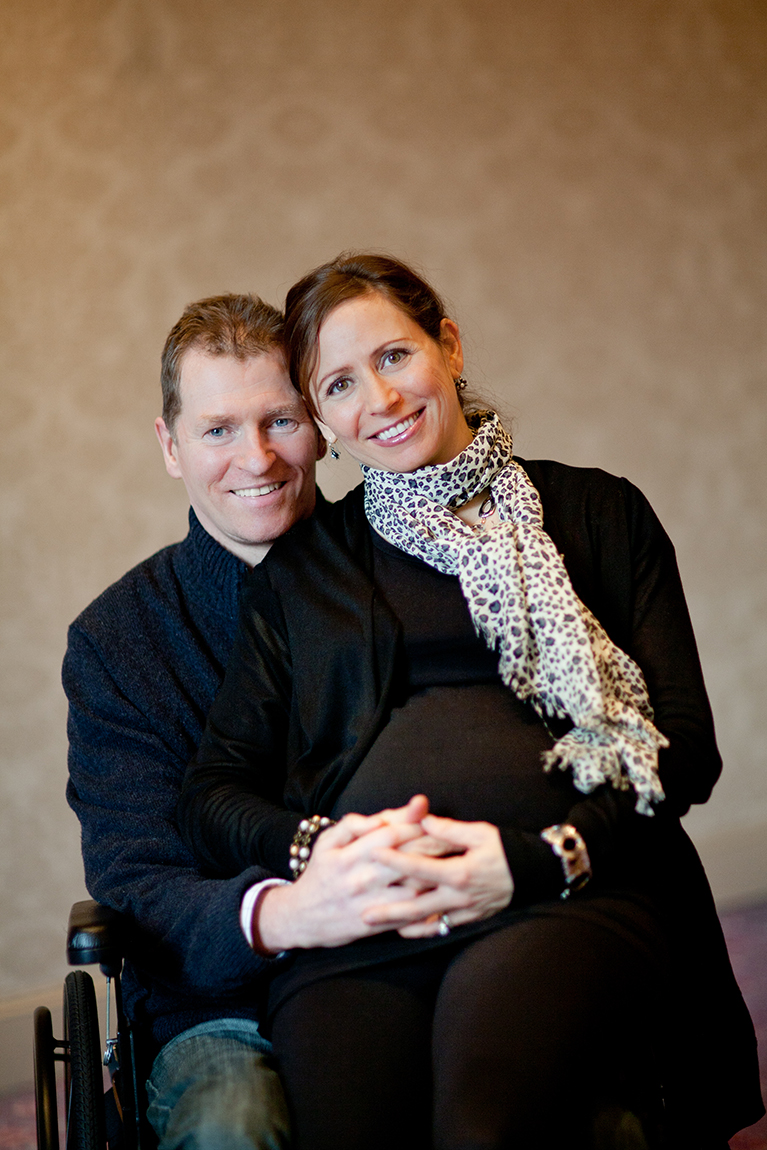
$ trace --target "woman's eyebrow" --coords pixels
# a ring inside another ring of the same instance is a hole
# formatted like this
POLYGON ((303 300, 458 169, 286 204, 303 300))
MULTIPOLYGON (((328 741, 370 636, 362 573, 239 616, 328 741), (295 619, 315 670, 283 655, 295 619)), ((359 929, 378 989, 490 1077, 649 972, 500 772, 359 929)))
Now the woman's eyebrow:
POLYGON ((329 378, 340 373, 349 372, 352 370, 351 365, 344 365, 334 368, 325 373, 318 381, 318 386, 320 386, 329 378))
MULTIPOLYGON (((398 336, 394 336, 386 340, 380 345, 372 350, 370 354, 370 358, 374 359, 381 355, 385 349, 391 345, 406 342, 408 337, 403 334, 398 336)), ((352 371, 351 365, 343 365, 332 369, 319 378, 317 385, 320 386, 330 377, 338 374, 352 371)))

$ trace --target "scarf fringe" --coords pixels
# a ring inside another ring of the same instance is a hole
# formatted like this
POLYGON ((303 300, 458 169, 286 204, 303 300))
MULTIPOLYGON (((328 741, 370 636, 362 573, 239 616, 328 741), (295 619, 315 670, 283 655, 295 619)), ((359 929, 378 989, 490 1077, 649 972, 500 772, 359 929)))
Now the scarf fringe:
POLYGON ((615 789, 623 791, 633 789, 637 797, 635 809, 640 814, 651 817, 655 814, 653 804, 659 804, 665 797, 657 772, 657 753, 660 748, 668 746, 668 740, 649 722, 642 734, 633 736, 624 729, 619 729, 607 719, 593 717, 589 727, 577 726, 560 738, 552 749, 544 754, 544 771, 549 772, 558 769, 564 772, 571 771, 574 784, 582 793, 589 794, 605 783, 610 783, 615 789))

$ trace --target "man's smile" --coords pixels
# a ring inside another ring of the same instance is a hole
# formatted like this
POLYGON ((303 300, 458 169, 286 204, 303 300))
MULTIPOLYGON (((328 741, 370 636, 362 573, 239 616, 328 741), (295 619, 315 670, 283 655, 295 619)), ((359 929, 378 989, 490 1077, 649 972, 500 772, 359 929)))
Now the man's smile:
POLYGON ((281 481, 261 486, 244 489, 233 489, 231 494, 244 498, 255 498, 267 495, 276 490, 284 486, 285 481, 281 481))

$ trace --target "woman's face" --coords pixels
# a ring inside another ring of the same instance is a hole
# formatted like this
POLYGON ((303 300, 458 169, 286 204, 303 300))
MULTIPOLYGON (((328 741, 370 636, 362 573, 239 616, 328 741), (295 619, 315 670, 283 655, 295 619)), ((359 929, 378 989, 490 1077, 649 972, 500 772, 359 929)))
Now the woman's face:
POLYGON ((356 459, 377 469, 405 472, 451 460, 471 442, 472 436, 459 405, 454 379, 461 374, 463 359, 457 324, 447 319, 442 320, 442 343, 438 343, 384 295, 373 291, 340 304, 325 320, 320 330, 318 365, 311 382, 311 393, 324 435, 334 438, 356 459))

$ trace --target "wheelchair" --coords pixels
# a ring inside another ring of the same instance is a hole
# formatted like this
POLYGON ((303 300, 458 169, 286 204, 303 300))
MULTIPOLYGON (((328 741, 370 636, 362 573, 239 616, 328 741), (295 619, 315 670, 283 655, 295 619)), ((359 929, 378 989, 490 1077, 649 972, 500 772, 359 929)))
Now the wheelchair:
MULTIPOLYGON (((70 972, 65 979, 63 1006, 63 1039, 53 1037, 51 1013, 46 1007, 38 1007, 34 1014, 34 1065, 37 1150, 60 1150, 55 1063, 64 1063, 65 1149, 75 1150, 157 1150, 157 1139, 146 1118, 147 1099, 144 1085, 152 1065, 152 1044, 124 1014, 120 978, 125 950, 126 921, 120 913, 89 899, 72 905, 67 930, 67 960, 72 967, 97 964, 107 979, 105 1047, 102 1054, 95 987, 91 975, 80 969, 70 972), (105 1093, 103 1067, 108 1071, 110 1087, 105 1093)), ((607 1102, 595 1112, 591 1138, 592 1150, 648 1150, 650 1146, 673 1150, 673 1140, 667 1140, 659 1113, 647 1123, 637 1118, 633 1104, 607 1102), (647 1127, 655 1127, 655 1135, 646 1139, 647 1127)), ((706 1150, 726 1150, 726 1145, 716 1141, 706 1150)))
POLYGON ((65 1150, 155 1150, 157 1142, 145 1118, 146 1102, 144 1094, 148 1057, 142 1055, 141 1035, 124 1014, 120 979, 124 950, 125 926, 121 914, 90 899, 72 905, 67 932, 67 956, 70 966, 98 965, 107 979, 106 1031, 105 1047, 102 1054, 95 987, 90 974, 80 969, 70 972, 65 979, 63 1005, 63 1039, 54 1039, 50 1010, 39 1006, 34 1013, 34 1067, 37 1150, 60 1150, 56 1079, 56 1062, 63 1062, 65 1105, 65 1150), (105 1094, 103 1067, 108 1071, 111 1086, 105 1094))

